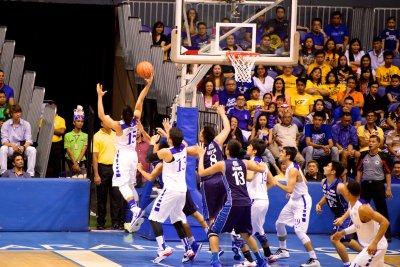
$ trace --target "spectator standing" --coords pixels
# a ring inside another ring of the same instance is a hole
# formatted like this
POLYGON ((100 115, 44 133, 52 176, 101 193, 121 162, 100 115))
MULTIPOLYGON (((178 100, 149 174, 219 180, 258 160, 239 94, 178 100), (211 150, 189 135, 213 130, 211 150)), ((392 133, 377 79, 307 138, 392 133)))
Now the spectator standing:
POLYGON ((157 21, 153 26, 152 31, 152 35, 153 45, 158 45, 162 47, 164 51, 164 58, 165 60, 168 59, 168 53, 171 47, 171 42, 169 38, 164 34, 164 23, 160 21, 157 21))
POLYGON ((35 174, 36 154, 36 149, 31 145, 33 144, 31 132, 31 127, 30 123, 26 121, 21 118, 22 112, 22 108, 17 104, 10 108, 11 118, 5 122, 1 128, 1 134, 2 146, 0 150, 0 162, 1 168, 0 172, 3 173, 7 170, 7 162, 8 156, 12 156, 15 151, 25 155, 28 159, 28 166, 27 171, 32 178, 35 174))
POLYGON ((305 138, 307 147, 303 148, 303 155, 305 159, 307 165, 310 160, 314 159, 318 159, 325 156, 330 156, 332 161, 339 161, 339 153, 338 148, 334 146, 332 139, 332 133, 331 129, 329 125, 322 123, 325 119, 325 114, 321 112, 315 112, 313 118, 313 124, 309 124, 305 126, 305 138))
POLYGON ((14 178, 31 178, 31 175, 28 173, 24 171, 24 159, 22 154, 16 151, 13 154, 11 159, 12 161, 13 168, 5 171, 1 176, 1 177, 14 178))
POLYGON ((399 44, 400 34, 399 30, 396 29, 396 18, 394 17, 388 17, 386 22, 387 26, 385 30, 384 29, 380 35, 381 39, 382 38, 384 50, 393 52, 396 55, 398 55, 399 49, 399 44))
POLYGON ((340 11, 333 11, 331 15, 331 19, 329 24, 324 27, 324 31, 328 37, 329 39, 333 39, 335 42, 338 50, 343 52, 347 46, 349 40, 349 36, 347 28, 342 22, 342 15, 340 11))
POLYGON ((1 68, 0 71, 0 90, 3 90, 6 94, 6 104, 7 102, 10 106, 15 104, 14 97, 14 91, 10 86, 5 84, 5 74, 3 70, 1 68))
POLYGON ((322 20, 319 18, 313 18, 311 24, 311 30, 310 32, 306 34, 305 38, 311 37, 313 39, 314 43, 316 49, 323 49, 325 44, 328 39, 328 37, 325 33, 322 27, 322 20))
POLYGON ((48 175, 47 177, 61 177, 60 175, 63 169, 63 165, 64 161, 63 158, 65 153, 64 150, 64 146, 63 137, 65 133, 66 129, 66 124, 64 118, 58 115, 57 109, 57 105, 54 101, 50 104, 55 107, 56 112, 54 120, 54 130, 52 140, 52 144, 50 152, 49 160, 48 175))
POLYGON ((74 112, 74 122, 73 120, 74 129, 66 134, 64 138, 64 147, 66 150, 66 161, 68 169, 67 174, 68 177, 86 177, 86 159, 85 154, 87 149, 88 135, 81 131, 84 123, 84 112, 82 106, 78 105, 74 112))
POLYGON ((332 126, 332 137, 334 145, 337 147, 342 162, 345 169, 347 168, 348 160, 353 158, 357 163, 360 156, 360 152, 356 150, 358 146, 358 140, 356 128, 351 125, 352 120, 352 116, 350 112, 343 112, 341 116, 340 122, 332 126))
POLYGON ((92 165, 94 173, 94 182, 96 185, 97 207, 97 229, 102 231, 105 227, 107 210, 107 202, 108 196, 110 196, 109 205, 110 215, 112 222, 112 229, 123 229, 123 222, 124 201, 118 187, 112 187, 112 178, 114 174, 112 166, 113 166, 113 162, 116 155, 115 138, 116 134, 111 129, 101 122, 101 127, 97 133, 93 136, 93 158, 92 165))
POLYGON ((318 162, 314 160, 310 160, 307 165, 305 176, 306 180, 310 182, 320 182, 323 180, 324 176, 319 170, 319 166, 318 162))
MULTIPOLYGON (((389 222, 389 216, 387 207, 386 198, 392 198, 391 185, 391 180, 390 159, 386 153, 379 151, 379 147, 381 147, 382 141, 378 135, 371 135, 368 142, 369 150, 361 153, 360 161, 357 170, 357 182, 361 184, 361 198, 369 203, 372 199, 373 200, 377 211, 383 215, 389 222), (385 187, 385 181, 386 183, 386 190, 385 187)), ((385 235, 389 243, 391 240, 390 225, 385 235)))
POLYGON ((366 117, 367 123, 357 128, 357 134, 359 142, 360 152, 366 151, 370 149, 369 147, 370 143, 369 141, 370 137, 370 136, 375 135, 379 137, 380 144, 379 148, 382 148, 384 143, 384 133, 382 129, 376 125, 377 116, 376 116, 375 112, 371 111, 367 111, 366 113, 366 117))
POLYGON ((211 80, 209 80, 205 82, 204 87, 202 91, 203 91, 204 104, 206 108, 211 109, 215 109, 218 107, 219 103, 219 99, 218 95, 216 91, 214 82, 211 80))

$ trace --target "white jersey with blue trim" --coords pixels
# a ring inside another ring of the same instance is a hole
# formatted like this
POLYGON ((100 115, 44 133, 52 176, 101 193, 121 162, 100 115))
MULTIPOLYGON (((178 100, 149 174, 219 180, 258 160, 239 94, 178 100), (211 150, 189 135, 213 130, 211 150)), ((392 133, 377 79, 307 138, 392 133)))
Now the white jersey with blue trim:
MULTIPOLYGON (((369 205, 361 199, 356 201, 355 205, 352 208, 349 202, 350 210, 350 216, 353 223, 355 225, 358 238, 358 240, 362 246, 364 248, 368 247, 374 239, 380 227, 377 221, 371 220, 369 222, 363 223, 359 216, 359 208, 363 205, 369 205)), ((377 245, 377 249, 387 249, 388 245, 386 238, 383 236, 377 245)))
POLYGON ((308 188, 306 184, 306 180, 299 165, 297 163, 293 162, 287 167, 285 174, 285 176, 287 184, 288 184, 289 178, 289 173, 290 169, 295 168, 298 170, 302 178, 302 181, 298 182, 296 181, 293 192, 291 194, 291 198, 295 199, 300 198, 304 195, 308 194, 308 188))
MULTIPOLYGON (((265 166, 265 171, 261 173, 259 172, 255 172, 253 179, 251 182, 247 182, 247 188, 250 199, 255 200, 255 199, 259 199, 268 200, 267 185, 266 187, 267 182, 268 166, 265 166)), ((263 162, 261 158, 256 157, 251 160, 253 160, 260 163, 263 162)))
POLYGON ((123 132, 124 133, 120 136, 116 136, 115 141, 115 145, 117 150, 126 149, 135 151, 136 145, 136 140, 138 128, 138 124, 136 118, 133 118, 130 125, 127 124, 122 120, 119 122, 123 132))
POLYGON ((163 166, 162 175, 164 184, 164 188, 168 190, 182 192, 187 192, 186 175, 186 168, 187 154, 186 147, 183 143, 179 148, 174 148, 176 147, 169 148, 173 156, 173 160, 171 162, 167 162, 163 161, 163 166))

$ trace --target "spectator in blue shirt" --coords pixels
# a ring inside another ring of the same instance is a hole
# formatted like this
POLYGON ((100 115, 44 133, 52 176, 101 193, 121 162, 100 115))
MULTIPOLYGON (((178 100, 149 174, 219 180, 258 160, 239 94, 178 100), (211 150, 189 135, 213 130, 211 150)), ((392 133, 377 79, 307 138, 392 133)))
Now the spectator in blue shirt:
POLYGON ((198 33, 196 35, 192 36, 191 40, 193 49, 198 50, 202 48, 204 46, 210 43, 210 39, 208 35, 207 34, 207 27, 206 23, 202 22, 199 22, 197 25, 197 29, 198 33))
POLYGON ((342 22, 341 24, 342 15, 340 11, 333 11, 331 15, 331 20, 330 24, 329 24, 324 27, 324 31, 329 38, 334 40, 337 46, 337 50, 344 52, 346 47, 347 47, 349 39, 349 36, 347 28, 342 22))
POLYGON ((313 124, 309 124, 305 126, 305 138, 307 147, 303 148, 303 155, 305 159, 307 167, 309 161, 313 159, 318 159, 326 156, 330 156, 332 161, 339 161, 339 152, 337 147, 335 147, 332 138, 332 133, 331 129, 329 125, 323 123, 326 118, 324 113, 318 111, 314 113, 313 120, 313 124))
POLYGON ((383 41, 383 46, 385 51, 391 51, 397 56, 399 51, 399 47, 400 31, 395 28, 396 26, 396 18, 394 17, 389 17, 386 22, 387 24, 387 28, 381 32, 383 33, 379 34, 383 41))
POLYGON ((245 109, 246 100, 244 94, 238 94, 236 98, 236 106, 228 111, 228 117, 233 116, 237 118, 238 120, 238 126, 241 130, 250 131, 252 128, 252 121, 251 116, 249 111, 245 109))
POLYGON ((352 118, 352 122, 351 124, 356 127, 360 126, 361 124, 361 118, 360 109, 356 107, 354 107, 354 99, 350 96, 349 96, 345 98, 343 107, 339 107, 334 110, 333 113, 334 122, 336 123, 339 122, 341 117, 344 112, 348 112, 351 114, 352 118))
POLYGON ((311 28, 311 32, 307 33, 305 37, 306 38, 310 37, 311 38, 313 39, 315 47, 315 49, 319 50, 324 48, 324 46, 328 38, 322 27, 322 20, 319 18, 314 18, 313 20, 312 18, 311 28))
POLYGON ((388 105, 389 103, 388 111, 391 112, 396 110, 397 106, 399 106, 400 102, 400 76, 396 74, 393 74, 391 78, 390 85, 386 87, 385 92, 385 93, 387 100, 388 105))
POLYGON ((238 96, 239 92, 238 93, 236 82, 234 78, 227 78, 225 82, 225 90, 221 91, 218 93, 219 99, 219 103, 220 105, 224 105, 227 112, 228 113, 230 109, 234 108, 236 105, 236 97, 238 96))
POLYGON ((400 184, 400 161, 397 161, 393 163, 393 169, 391 177, 391 184, 400 184))
POLYGON ((358 147, 358 139, 356 129, 351 125, 352 119, 352 115, 348 112, 343 112, 341 118, 340 122, 332 126, 332 136, 334 145, 338 148, 339 154, 341 156, 341 160, 345 168, 347 168, 348 159, 355 159, 356 164, 360 156, 360 152, 355 149, 358 147))
POLYGON ((15 104, 14 99, 14 91, 10 86, 5 84, 5 76, 4 71, 0 69, 0 90, 3 90, 6 94, 6 103, 11 106, 15 104))
POLYGON ((29 173, 25 172, 23 168, 24 166, 24 159, 21 153, 17 152, 14 152, 12 156, 12 165, 15 167, 6 171, 1 175, 2 177, 13 178, 31 178, 31 176, 29 173))

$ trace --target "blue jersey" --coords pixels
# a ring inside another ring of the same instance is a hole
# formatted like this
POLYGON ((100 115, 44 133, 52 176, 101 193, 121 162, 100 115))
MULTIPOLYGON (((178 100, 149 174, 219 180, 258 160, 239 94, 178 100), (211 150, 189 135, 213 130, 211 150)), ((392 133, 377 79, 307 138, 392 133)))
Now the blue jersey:
MULTIPOLYGON (((206 169, 210 167, 219 161, 223 161, 223 156, 222 151, 218 143, 213 140, 209 144, 205 145, 204 167, 204 169, 206 169)), ((201 177, 202 182, 203 181, 208 180, 212 178, 216 178, 222 176, 222 174, 221 173, 217 173, 212 175, 201 177)))
POLYGON ((327 179, 324 180, 322 185, 322 189, 328 205, 333 213, 335 218, 341 217, 347 210, 348 208, 348 204, 342 195, 338 194, 337 190, 337 186, 341 183, 340 179, 336 178, 335 179, 329 186, 327 179))
POLYGON ((224 183, 227 195, 227 199, 224 206, 251 206, 251 202, 250 198, 248 194, 246 183, 246 166, 244 162, 235 158, 231 158, 233 159, 228 159, 224 161, 225 165, 225 170, 224 183))

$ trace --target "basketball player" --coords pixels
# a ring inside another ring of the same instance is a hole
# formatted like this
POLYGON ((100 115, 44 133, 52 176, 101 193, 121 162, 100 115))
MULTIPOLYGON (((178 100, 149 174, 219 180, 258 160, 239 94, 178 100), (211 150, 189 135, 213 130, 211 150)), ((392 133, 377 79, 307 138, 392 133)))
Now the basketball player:
MULTIPOLYGON (((324 195, 316 205, 316 211, 318 214, 322 214, 322 206, 327 203, 336 220, 344 215, 348 209, 348 204, 344 198, 345 186, 340 178, 344 171, 344 167, 342 163, 333 161, 324 167, 324 174, 326 178, 322 182, 322 190, 324 195)), ((350 262, 346 247, 348 247, 358 252, 362 250, 361 246, 354 240, 352 235, 346 235, 338 241, 331 239, 332 243, 336 249, 345 267, 350 267, 350 262)), ((351 225, 351 221, 350 217, 348 217, 341 225, 333 227, 332 234, 339 232, 351 225)))
MULTIPOLYGON (((266 215, 268 210, 269 204, 267 189, 273 182, 274 179, 266 164, 265 172, 256 173, 251 171, 247 171, 247 188, 249 196, 252 201, 251 212, 251 218, 253 231, 253 235, 258 239, 263 249, 265 258, 271 257, 271 252, 266 234, 263 227, 265 222, 266 215)), ((260 139, 253 139, 247 149, 247 154, 250 158, 252 160, 259 163, 263 162, 262 156, 266 148, 266 145, 264 141, 260 139)))
POLYGON ((235 140, 230 140, 227 145, 225 152, 228 159, 223 161, 219 161, 208 168, 204 170, 204 157, 206 152, 203 145, 198 147, 199 161, 198 169, 199 175, 203 177, 217 173, 223 173, 222 179, 224 183, 227 197, 222 209, 218 214, 210 228, 208 235, 212 254, 211 263, 213 267, 217 267, 221 266, 218 253, 219 247, 219 234, 225 232, 230 232, 233 230, 241 235, 247 243, 257 259, 257 266, 267 266, 267 264, 260 254, 256 241, 252 236, 251 213, 251 201, 248 194, 246 186, 246 179, 247 175, 246 170, 261 172, 265 171, 266 163, 258 164, 253 161, 242 160, 236 159, 240 152, 241 146, 239 142, 235 140))
POLYGON ((306 264, 301 264, 302 267, 309 267, 320 266, 320 263, 313 248, 310 238, 307 236, 307 232, 312 202, 311 196, 309 195, 305 177, 304 176, 299 165, 294 162, 297 152, 297 148, 285 146, 280 154, 279 160, 288 166, 285 173, 286 185, 281 184, 278 180, 274 184, 290 195, 289 201, 282 210, 276 222, 277 235, 279 240, 279 249, 270 258, 271 261, 275 261, 282 258, 287 258, 290 256, 286 246, 286 240, 287 234, 285 226, 286 225, 293 227, 296 234, 306 249, 310 257, 306 264))
POLYGON ((138 205, 139 198, 135 188, 138 157, 135 150, 136 144, 136 139, 138 128, 142 112, 143 102, 149 90, 153 80, 153 75, 148 79, 146 79, 147 84, 146 85, 139 95, 135 107, 134 112, 131 107, 127 105, 123 108, 122 115, 123 120, 119 121, 115 121, 108 116, 105 116, 102 98, 107 91, 103 91, 103 87, 101 84, 97 84, 98 103, 98 115, 101 121, 108 127, 112 129, 116 132, 115 144, 117 149, 117 153, 113 165, 114 176, 113 177, 112 185, 118 187, 122 195, 127 202, 132 212, 132 219, 130 225, 130 232, 139 228, 134 226, 138 222, 143 222, 142 220, 138 221, 144 213, 138 205))
POLYGON ((345 236, 353 233, 357 233, 358 239, 363 248, 363 249, 352 262, 352 266, 384 266, 384 258, 388 245, 387 241, 384 235, 389 226, 389 221, 379 213, 373 210, 370 205, 360 198, 361 190, 360 184, 349 179, 345 189, 345 196, 349 203, 350 216, 353 224, 345 229, 332 235, 332 239, 337 241, 345 236))
MULTIPOLYGON (((195 254, 189 244, 183 225, 186 221, 186 217, 183 210, 185 204, 187 187, 185 175, 186 169, 187 150, 185 144, 182 143, 183 139, 183 133, 179 128, 173 127, 169 130, 168 143, 170 147, 161 149, 147 157, 151 162, 157 160, 162 160, 162 174, 164 186, 163 190, 158 196, 155 201, 148 219, 153 229, 158 245, 157 257, 152 261, 157 264, 173 253, 174 249, 166 245, 163 235, 162 223, 169 217, 171 222, 174 226, 179 237, 184 247, 185 252, 183 257, 182 262, 186 262, 195 257, 195 254)), ((159 134, 151 137, 150 145, 154 146, 159 138, 159 134)))

